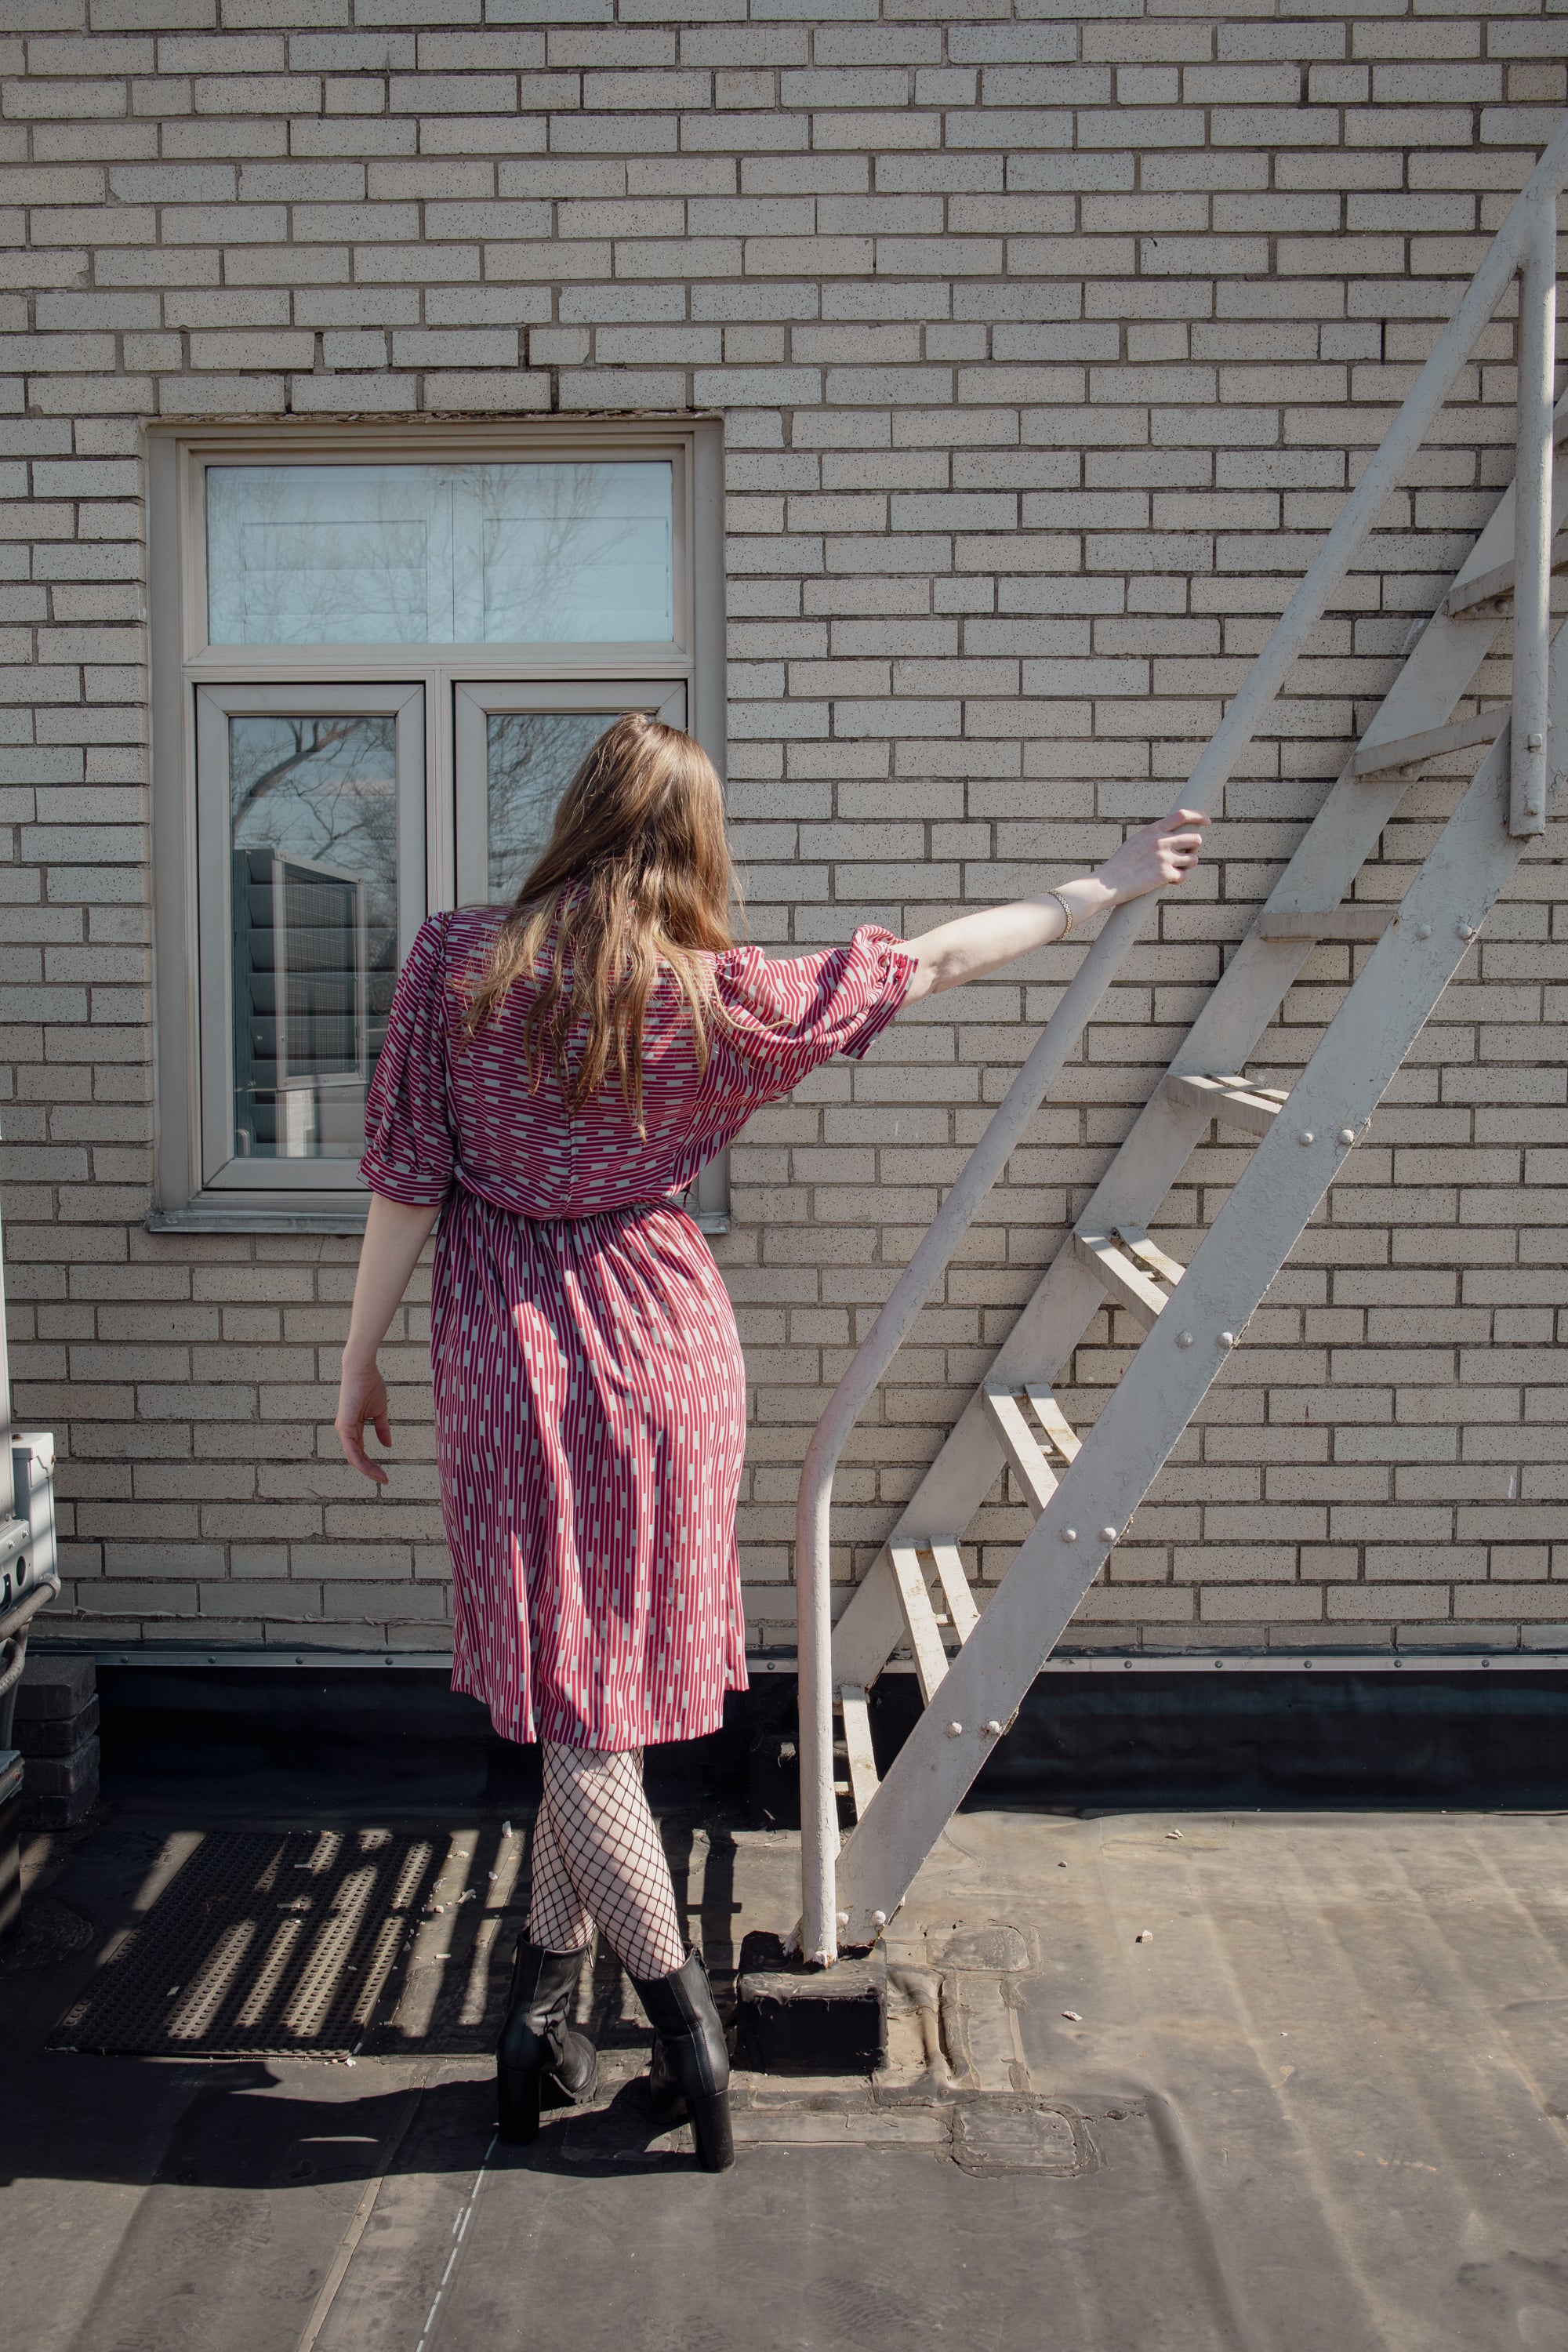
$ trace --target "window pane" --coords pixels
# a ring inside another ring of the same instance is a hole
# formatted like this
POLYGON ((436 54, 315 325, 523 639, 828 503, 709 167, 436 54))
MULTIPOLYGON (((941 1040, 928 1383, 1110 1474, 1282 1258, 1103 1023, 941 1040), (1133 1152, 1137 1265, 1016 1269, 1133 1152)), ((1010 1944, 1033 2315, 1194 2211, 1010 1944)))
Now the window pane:
POLYGON ((595 740, 621 715, 615 711, 560 713, 542 712, 489 713, 487 719, 488 886, 490 899, 499 902, 513 898, 548 838, 557 805, 569 782, 595 740))
POLYGON ((213 645, 669 642, 673 637, 673 466, 660 461, 632 463, 211 467, 206 471, 208 627, 213 645))
POLYGON ((267 715, 228 719, 236 1153, 244 1158, 346 1160, 363 1150, 363 1103, 385 1029, 396 973, 396 721, 390 716, 289 717, 267 715))

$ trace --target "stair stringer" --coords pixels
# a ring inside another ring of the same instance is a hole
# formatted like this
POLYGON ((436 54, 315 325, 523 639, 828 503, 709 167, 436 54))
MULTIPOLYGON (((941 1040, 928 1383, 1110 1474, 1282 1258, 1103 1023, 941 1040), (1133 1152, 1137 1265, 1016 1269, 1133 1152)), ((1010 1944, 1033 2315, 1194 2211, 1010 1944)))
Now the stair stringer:
MULTIPOLYGON (((879 1936, 1098 1572, 1115 1538, 1148 1491, 1463 959, 1479 925, 1534 837, 1510 835, 1507 733, 1496 743, 1406 894, 1405 918, 1391 926, 1338 1011, 1275 1124, 1205 1234, 1172 1304, 1144 1340, 942 1684, 939 1701, 924 1710, 838 1856, 837 1893, 844 1946, 865 1948, 879 1936)), ((1551 679, 1552 772, 1560 772, 1568 728, 1568 661, 1557 660, 1551 679)))
MULTIPOLYGON (((1382 779, 1356 774, 1353 752, 1169 1066, 1171 1074, 1241 1067, 1313 950, 1313 941, 1264 940, 1257 928, 1261 915, 1321 909, 1342 900, 1410 787, 1410 778, 1395 772, 1382 779)), ((833 1683, 873 1685, 906 1636, 889 1555, 890 1545, 960 1536, 995 1482, 1005 1458, 984 1407, 983 1382, 968 1402, 843 1610, 833 1634, 833 1683)), ((1446 595, 1411 651, 1356 750, 1398 740, 1446 721, 1496 643, 1508 616, 1491 613, 1457 619, 1446 613, 1446 595)), ((1125 1220, 1147 1227, 1211 1121, 1156 1092, 1137 1118, 1076 1225, 1103 1232, 1125 1220)), ((1054 1385, 1105 1297, 1098 1280, 1074 1257, 1070 1231, 994 1360, 986 1380, 1021 1384, 1026 1378, 1054 1385)), ((1497 567, 1513 550, 1514 492, 1510 483, 1452 583, 1458 586, 1497 567)), ((1568 469, 1558 469, 1553 487, 1553 531, 1568 518, 1568 469)), ((1555 412, 1559 425, 1568 421, 1567 394, 1555 412)))

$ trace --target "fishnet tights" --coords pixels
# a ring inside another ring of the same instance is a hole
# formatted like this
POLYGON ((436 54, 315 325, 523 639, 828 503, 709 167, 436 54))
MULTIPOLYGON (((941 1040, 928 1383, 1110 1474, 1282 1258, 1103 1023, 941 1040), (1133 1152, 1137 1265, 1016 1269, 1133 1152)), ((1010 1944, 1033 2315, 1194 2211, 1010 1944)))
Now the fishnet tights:
POLYGON ((641 1750, 605 1751, 544 1743, 542 1747, 543 1799, 534 1825, 528 1938, 538 1948, 561 1954, 583 1949, 595 1923, 628 1975, 647 1981, 679 1969, 687 1954, 668 1862, 643 1789, 641 1750))

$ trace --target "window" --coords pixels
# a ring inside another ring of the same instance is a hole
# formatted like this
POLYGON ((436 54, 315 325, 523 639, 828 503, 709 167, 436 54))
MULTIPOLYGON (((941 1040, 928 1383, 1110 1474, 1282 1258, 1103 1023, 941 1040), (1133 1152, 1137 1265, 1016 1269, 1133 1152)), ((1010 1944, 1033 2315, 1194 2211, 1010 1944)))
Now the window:
MULTIPOLYGON (((417 925, 432 908, 510 898, 547 835, 563 788, 600 731, 626 709, 644 709, 693 730, 721 760, 719 427, 679 425, 584 431, 437 432, 413 446, 382 432, 214 430, 153 436, 151 537, 159 1056, 159 1226, 348 1229, 363 1219, 363 1115, 398 970, 417 925)), ((725 1224, 725 1170, 717 1162, 699 1179, 693 1206, 710 1231, 725 1224)))
POLYGON ((323 645, 666 645, 675 640, 673 461, 208 465, 205 475, 206 602, 209 642, 215 646, 323 645))
POLYGON ((420 687, 294 688, 279 685, 195 688, 198 1014, 202 1026, 202 1165, 205 1182, 226 1192, 274 1181, 318 1183, 323 1162, 353 1163, 363 1149, 364 1100, 383 1039, 403 948, 425 916, 425 699, 420 687))

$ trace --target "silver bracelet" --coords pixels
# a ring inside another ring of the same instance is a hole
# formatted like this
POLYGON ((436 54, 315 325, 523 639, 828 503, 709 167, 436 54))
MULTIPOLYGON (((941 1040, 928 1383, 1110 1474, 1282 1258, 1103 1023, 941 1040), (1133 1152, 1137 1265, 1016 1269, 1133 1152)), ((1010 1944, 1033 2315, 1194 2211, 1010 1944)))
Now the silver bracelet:
POLYGON ((1064 915, 1066 929, 1060 936, 1064 939, 1070 935, 1075 927, 1075 919, 1071 909, 1059 889, 1048 886, 1043 894, 1055 899, 1064 915))

